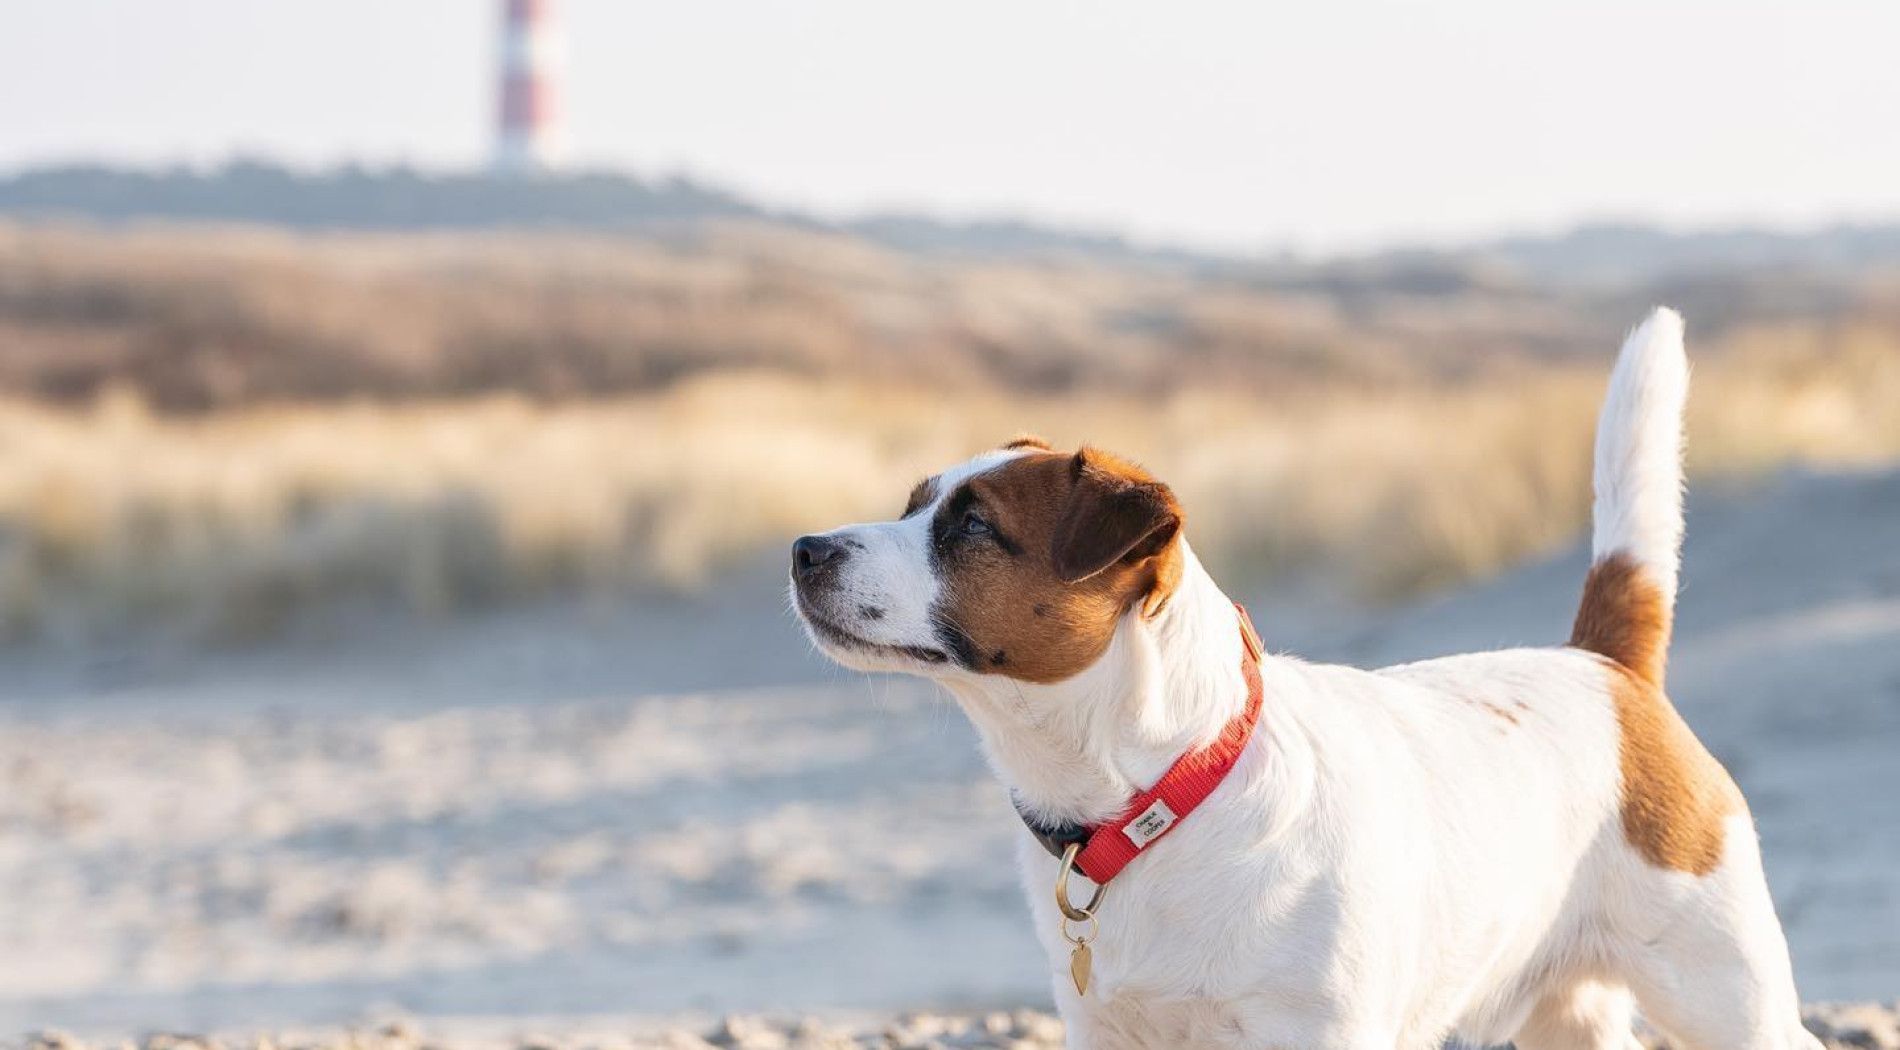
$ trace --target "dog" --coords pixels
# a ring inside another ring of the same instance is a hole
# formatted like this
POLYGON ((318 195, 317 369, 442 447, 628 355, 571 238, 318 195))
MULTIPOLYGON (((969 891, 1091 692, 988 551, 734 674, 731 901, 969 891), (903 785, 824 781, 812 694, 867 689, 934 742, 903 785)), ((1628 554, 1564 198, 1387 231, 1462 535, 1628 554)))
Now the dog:
POLYGON ((1089 447, 1065 453, 1023 438, 922 481, 897 520, 848 526, 795 541, 791 598, 814 644, 837 662, 862 671, 913 673, 938 682, 976 725, 987 757, 1035 834, 1020 835, 1018 866, 1073 1048, 1186 1047, 1305 1050, 1428 1050, 1449 1039, 1530 1050, 1632 1050, 1635 1008, 1684 1050, 1815 1050, 1821 1045, 1802 1027, 1788 952, 1766 885, 1751 817, 1736 785, 1693 735, 1662 691, 1682 542, 1682 417, 1688 377, 1680 316, 1660 308, 1631 333, 1615 365, 1595 436, 1593 558, 1568 646, 1465 654, 1370 671, 1259 654, 1249 625, 1193 554, 1171 489, 1135 464, 1089 447), (1085 875, 1107 881, 1082 902, 1085 875))

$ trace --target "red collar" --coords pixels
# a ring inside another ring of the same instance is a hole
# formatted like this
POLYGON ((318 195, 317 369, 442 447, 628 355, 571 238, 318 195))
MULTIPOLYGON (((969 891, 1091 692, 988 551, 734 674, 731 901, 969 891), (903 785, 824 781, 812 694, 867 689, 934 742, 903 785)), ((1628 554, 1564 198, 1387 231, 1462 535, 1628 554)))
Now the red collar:
POLYGON ((1052 829, 1038 823, 1018 810, 1029 830, 1054 856, 1061 857, 1069 845, 1082 844, 1074 866, 1098 886, 1107 883, 1138 855, 1177 826, 1217 788, 1241 756, 1259 719, 1264 692, 1259 663, 1264 650, 1245 609, 1237 604, 1243 645, 1241 668, 1248 690, 1246 705, 1223 728, 1217 739, 1205 747, 1182 755, 1152 787, 1135 795, 1114 820, 1093 826, 1071 824, 1052 829))

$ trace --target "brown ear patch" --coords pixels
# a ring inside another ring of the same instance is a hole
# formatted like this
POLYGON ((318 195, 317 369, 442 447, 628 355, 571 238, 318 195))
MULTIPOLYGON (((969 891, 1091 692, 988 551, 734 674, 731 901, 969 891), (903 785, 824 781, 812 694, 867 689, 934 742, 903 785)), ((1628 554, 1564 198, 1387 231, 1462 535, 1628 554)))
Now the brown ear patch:
POLYGON ((1739 790, 1717 760, 1708 753, 1660 689, 1623 668, 1612 668, 1611 689, 1620 735, 1619 759, 1622 784, 1621 817, 1625 838, 1644 859, 1655 866, 1705 876, 1719 865, 1725 852, 1726 818, 1747 809, 1739 790))
POLYGON ((936 489, 936 478, 927 478, 917 483, 908 495, 904 508, 900 517, 907 518, 934 500, 936 489))
POLYGON ((1042 683, 1064 680, 1092 664, 1106 648, 1122 615, 1139 601, 1145 615, 1159 609, 1179 579, 1182 557, 1178 541, 1180 512, 1167 488, 1132 464, 1092 451, 1072 456, 1032 450, 969 480, 942 505, 936 563, 944 593, 936 608, 948 643, 968 669, 1042 683), (1077 575, 1071 562, 1058 566, 1058 550, 1074 538, 1106 536, 1092 552, 1103 559, 1086 575, 1077 575), (975 511, 994 532, 976 539, 956 536, 949 517, 975 511), (1142 529, 1137 516, 1121 505, 1123 500, 1146 500, 1163 508, 1151 516, 1155 527, 1142 529))
POLYGON ((1076 453, 1070 462, 1073 483, 1069 499, 1052 540, 1052 562, 1058 576, 1067 583, 1080 582, 1126 559, 1144 557, 1161 552, 1173 539, 1181 524, 1180 510, 1169 489, 1133 466, 1086 448, 1076 453))

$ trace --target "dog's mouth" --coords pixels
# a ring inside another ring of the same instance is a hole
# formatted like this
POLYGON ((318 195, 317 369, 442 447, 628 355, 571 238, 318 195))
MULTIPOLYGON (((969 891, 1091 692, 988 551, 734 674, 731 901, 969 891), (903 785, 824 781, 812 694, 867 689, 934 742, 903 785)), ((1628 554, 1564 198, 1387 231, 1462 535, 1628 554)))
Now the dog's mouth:
POLYGON ((882 643, 867 639, 838 624, 812 605, 800 591, 796 599, 798 612, 814 636, 824 645, 851 652, 863 654, 897 656, 930 665, 942 665, 949 661, 949 655, 941 650, 927 647, 882 643))

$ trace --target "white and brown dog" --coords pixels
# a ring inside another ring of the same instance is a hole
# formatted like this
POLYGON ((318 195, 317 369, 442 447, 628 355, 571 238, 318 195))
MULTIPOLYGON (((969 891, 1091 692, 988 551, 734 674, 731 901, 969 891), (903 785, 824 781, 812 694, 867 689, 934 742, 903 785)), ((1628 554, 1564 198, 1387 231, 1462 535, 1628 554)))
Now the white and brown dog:
POLYGON ((828 655, 856 669, 915 673, 942 683, 976 724, 991 762, 1032 824, 1125 854, 1106 868, 1058 862, 1025 834, 1018 859, 1073 1046, 1424 1050, 1450 1038, 1536 1050, 1633 1049, 1633 1005, 1685 1049, 1766 1050, 1819 1047, 1801 1025, 1787 950, 1765 883, 1750 817, 1735 784, 1693 736, 1662 691, 1681 541, 1681 414, 1688 384, 1680 318, 1659 310, 1631 335, 1616 366, 1596 436, 1594 558, 1569 646, 1464 655, 1372 671, 1266 656, 1254 667, 1246 625, 1189 548, 1171 490, 1135 466, 1090 448, 1063 454, 1030 440, 979 456, 919 484, 901 518, 802 538, 794 547, 793 596, 811 635, 828 655), (1049 888, 1070 867, 1113 880, 1091 922, 1063 923, 1049 888), (1199 790, 1173 794, 1183 767, 1210 754, 1199 790))

